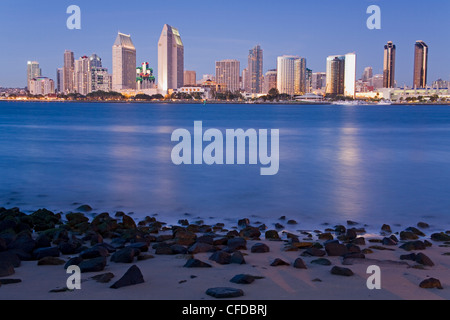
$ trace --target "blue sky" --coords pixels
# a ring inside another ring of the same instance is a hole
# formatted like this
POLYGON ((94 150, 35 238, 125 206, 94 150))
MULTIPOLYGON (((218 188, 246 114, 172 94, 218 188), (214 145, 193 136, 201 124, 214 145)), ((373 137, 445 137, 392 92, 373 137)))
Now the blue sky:
POLYGON ((306 58, 308 67, 314 72, 325 71, 325 62, 328 55, 357 52, 358 78, 366 66, 372 66, 375 73, 382 73, 383 47, 387 41, 393 41, 397 47, 396 81, 400 84, 412 85, 414 43, 417 39, 425 41, 430 47, 428 83, 439 78, 450 80, 450 65, 449 60, 450 0, 409 1, 399 0, 239 0, 216 1, 206 0, 174 0, 170 1, 138 0, 122 1, 108 0, 0 0, 0 26, 1 34, 0 57, 0 87, 22 87, 26 85, 26 61, 35 60, 40 63, 44 76, 55 78, 56 68, 62 66, 64 49, 73 50, 76 58, 94 53, 102 57, 104 66, 111 68, 112 45, 118 31, 130 34, 137 49, 137 62, 147 61, 157 71, 157 44, 163 25, 167 23, 179 29, 185 46, 185 70, 196 70, 198 78, 207 73, 214 73, 214 62, 223 59, 237 59, 241 61, 241 69, 246 68, 248 50, 259 43, 264 51, 264 70, 276 68, 276 57, 285 54, 295 54, 306 58), (380 5, 382 16, 382 30, 370 30, 366 27, 367 7, 373 4, 380 5), (67 30, 66 21, 69 16, 66 12, 67 7, 74 4, 81 8, 82 30, 67 30))

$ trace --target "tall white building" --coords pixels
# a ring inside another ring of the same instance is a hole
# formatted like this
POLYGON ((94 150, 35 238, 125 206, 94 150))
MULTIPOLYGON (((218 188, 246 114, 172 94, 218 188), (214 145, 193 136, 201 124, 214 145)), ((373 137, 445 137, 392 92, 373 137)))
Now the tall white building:
POLYGON ((72 93, 74 90, 74 54, 73 52, 69 50, 65 50, 64 55, 63 79, 63 90, 65 94, 72 93))
POLYGON ((165 23, 158 44, 158 89, 166 92, 170 89, 175 89, 183 87, 184 83, 184 48, 179 31, 165 23))
POLYGON ((335 55, 327 57, 327 66, 326 77, 327 81, 326 88, 326 93, 336 95, 342 95, 352 97, 354 98, 356 94, 356 53, 350 53, 345 55, 335 55))
POLYGON ((117 91, 130 89, 132 90, 136 88, 136 50, 130 36, 119 32, 112 48, 112 75, 112 90, 117 91))
POLYGON ((86 56, 84 56, 79 59, 75 60, 74 69, 74 88, 75 92, 85 96, 90 92, 90 88, 89 84, 90 78, 90 59, 86 56))
POLYGON ((27 87, 29 91, 30 89, 30 81, 34 78, 40 77, 41 75, 41 70, 38 62, 34 61, 28 61, 27 64, 27 87))
POLYGON ((226 59, 228 60, 216 61, 216 77, 215 75, 216 82, 221 88, 222 91, 229 91, 233 93, 240 90, 240 62, 237 60, 226 59))
POLYGON ((30 80, 30 89, 29 87, 30 94, 35 95, 46 95, 55 93, 55 89, 54 82, 53 80, 46 77, 37 77, 30 80))

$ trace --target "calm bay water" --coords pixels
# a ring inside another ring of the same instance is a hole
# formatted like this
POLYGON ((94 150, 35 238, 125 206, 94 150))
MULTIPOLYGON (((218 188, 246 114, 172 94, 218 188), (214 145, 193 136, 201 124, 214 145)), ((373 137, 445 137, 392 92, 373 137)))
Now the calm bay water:
POLYGON ((207 105, 72 103, 40 103, 0 102, 0 206, 9 207, 17 206, 26 211, 43 207, 58 211, 74 210, 79 204, 88 203, 97 212, 133 211, 136 218, 158 213, 161 220, 174 223, 187 212, 204 219, 224 222, 248 216, 252 221, 269 219, 274 222, 282 215, 298 221, 297 229, 313 227, 325 222, 332 224, 351 220, 366 223, 378 230, 382 223, 413 225, 419 221, 426 221, 436 228, 450 225, 450 108, 446 106, 298 106, 276 105, 207 105), (171 162, 171 133, 179 127, 192 131, 195 120, 202 120, 204 129, 280 129, 280 169, 276 176, 260 176, 260 165, 176 166, 171 162))

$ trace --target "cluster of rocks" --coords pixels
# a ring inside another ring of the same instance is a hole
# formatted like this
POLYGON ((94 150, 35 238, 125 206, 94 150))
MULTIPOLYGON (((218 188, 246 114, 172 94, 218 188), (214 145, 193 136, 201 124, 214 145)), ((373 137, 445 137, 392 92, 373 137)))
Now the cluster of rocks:
MULTIPOLYGON (((348 221, 346 226, 340 225, 320 231, 308 232, 303 231, 298 235, 283 231, 284 226, 280 223, 275 224, 275 229, 268 229, 266 225, 259 223, 252 226, 247 218, 239 220, 235 229, 226 230, 224 224, 206 225, 201 220, 191 223, 186 219, 179 220, 177 225, 169 226, 153 217, 148 216, 138 223, 130 216, 122 212, 117 212, 114 217, 107 213, 101 213, 90 219, 83 213, 92 209, 85 204, 76 212, 65 214, 55 213, 45 209, 41 209, 28 215, 15 208, 10 209, 0 208, 0 277, 12 276, 22 261, 37 261, 37 265, 64 265, 64 269, 76 264, 82 273, 93 272, 102 272, 109 263, 121 263, 132 264, 138 261, 154 258, 154 255, 183 255, 187 257, 184 268, 211 268, 214 262, 221 265, 232 264, 246 264, 245 257, 249 249, 251 254, 258 254, 270 252, 269 246, 259 240, 279 241, 283 242, 285 251, 301 251, 300 256, 291 263, 278 258, 272 261, 270 267, 291 266, 298 269, 306 269, 307 265, 301 257, 314 257, 310 264, 332 266, 331 261, 324 257, 342 257, 342 265, 351 265, 355 259, 363 259, 374 250, 389 249, 397 246, 406 251, 424 250, 432 245, 423 232, 413 226, 395 234, 387 224, 382 227, 384 239, 369 239, 368 242, 375 242, 379 244, 362 249, 366 244, 366 239, 360 235, 365 233, 364 228, 357 228, 357 222, 348 221), (209 261, 201 261, 194 256, 200 253, 209 253, 209 261), (72 257, 67 261, 60 257, 67 255, 72 257), (248 249, 248 240, 252 240, 253 245, 248 249)), ((111 288, 117 288, 144 282, 143 275, 137 266, 133 265, 111 288)), ((400 256, 400 260, 408 260, 430 268, 435 264, 423 253, 412 253, 400 256)), ((450 241, 450 231, 445 233, 436 233, 431 235, 430 239, 448 245, 450 241)), ((330 272, 335 275, 352 276, 353 272, 348 268, 333 266, 330 272)), ((207 294, 217 297, 223 297, 225 292, 237 292, 226 288, 212 288, 207 294)), ((230 282, 237 283, 252 283, 255 277, 247 275, 239 275, 230 282)), ((109 273, 96 276, 95 280, 105 284, 115 276, 109 273)), ((21 279, 8 279, 0 284, 17 283, 21 279)), ((288 219, 287 224, 296 225, 296 221, 288 219)), ((427 224, 419 223, 418 228, 426 228, 427 224)), ((428 283, 420 287, 430 287, 428 283)), ((281 216, 281 221, 287 219, 281 216)))

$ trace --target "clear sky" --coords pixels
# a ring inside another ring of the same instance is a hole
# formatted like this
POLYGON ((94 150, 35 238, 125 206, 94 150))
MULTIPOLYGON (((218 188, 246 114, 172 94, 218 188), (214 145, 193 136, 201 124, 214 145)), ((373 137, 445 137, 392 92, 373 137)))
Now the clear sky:
POLYGON ((397 46, 396 79, 399 85, 412 85, 414 42, 421 39, 430 46, 428 84, 439 78, 450 80, 450 65, 449 60, 450 0, 285 0, 229 0, 225 1, 209 0, 173 0, 169 1, 139 0, 119 1, 115 0, 0 0, 0 87, 24 87, 26 83, 26 61, 35 60, 40 63, 43 75, 55 79, 56 68, 63 66, 63 53, 66 49, 74 51, 76 58, 97 53, 111 72, 112 47, 118 31, 130 34, 137 50, 137 62, 149 62, 157 73, 157 43, 164 23, 178 28, 185 46, 185 70, 195 70, 198 78, 207 73, 215 73, 215 61, 223 59, 237 59, 241 61, 241 70, 247 66, 248 51, 258 43, 264 51, 264 71, 276 67, 276 57, 285 54, 298 55, 307 58, 307 66, 315 72, 325 72, 326 56, 357 52, 357 77, 359 78, 366 66, 372 66, 375 73, 382 73, 383 45, 392 40, 397 46), (366 27, 367 7, 373 4, 381 6, 381 30, 370 30, 366 27), (67 7, 73 4, 81 8, 81 30, 70 30, 66 28, 67 7))

